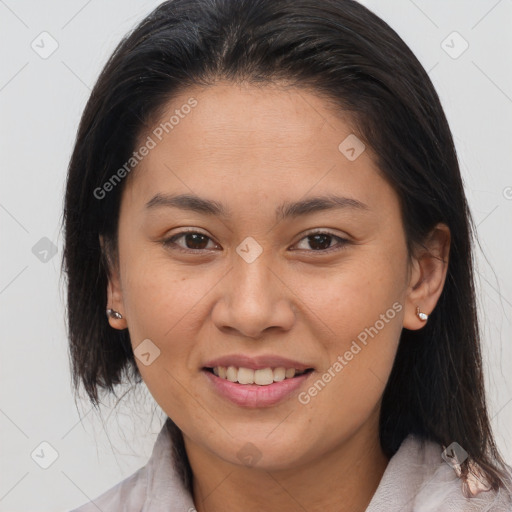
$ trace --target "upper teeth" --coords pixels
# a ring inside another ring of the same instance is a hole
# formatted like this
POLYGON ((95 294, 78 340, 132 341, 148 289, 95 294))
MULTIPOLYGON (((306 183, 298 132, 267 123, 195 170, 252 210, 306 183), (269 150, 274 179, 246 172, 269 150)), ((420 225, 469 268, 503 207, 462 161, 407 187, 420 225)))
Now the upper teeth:
POLYGON ((213 373, 220 378, 226 379, 232 382, 237 382, 241 384, 248 384, 267 385, 284 380, 286 378, 292 378, 297 374, 304 373, 304 370, 297 370, 294 368, 287 369, 283 367, 278 367, 273 369, 269 367, 267 368, 255 370, 247 368, 230 366, 226 367, 222 366, 213 367, 213 373))

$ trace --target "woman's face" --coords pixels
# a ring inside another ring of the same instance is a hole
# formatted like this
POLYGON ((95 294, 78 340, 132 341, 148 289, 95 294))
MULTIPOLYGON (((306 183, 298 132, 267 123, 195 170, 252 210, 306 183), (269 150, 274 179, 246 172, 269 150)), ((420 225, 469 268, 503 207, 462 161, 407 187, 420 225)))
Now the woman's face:
POLYGON ((136 150, 145 144, 148 150, 128 179, 122 198, 119 229, 119 281, 114 275, 110 290, 127 323, 140 373, 160 407, 183 431, 188 445, 232 464, 254 464, 269 469, 295 467, 332 452, 355 437, 376 439, 381 396, 390 373, 402 327, 420 328, 408 298, 411 276, 397 195, 373 164, 370 152, 353 134, 350 124, 333 115, 324 100, 310 92, 265 86, 260 88, 222 83, 209 88, 190 89, 172 101, 162 121, 142 136, 136 150), (291 377, 293 370, 309 369, 305 374, 291 377))

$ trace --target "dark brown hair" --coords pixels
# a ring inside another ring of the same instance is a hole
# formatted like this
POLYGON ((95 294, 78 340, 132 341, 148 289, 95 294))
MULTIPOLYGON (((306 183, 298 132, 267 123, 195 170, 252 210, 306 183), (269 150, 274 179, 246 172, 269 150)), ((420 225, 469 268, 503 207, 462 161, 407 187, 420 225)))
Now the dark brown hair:
MULTIPOLYGON (((374 152, 379 169, 399 195, 409 253, 441 221, 451 230, 451 246, 447 278, 440 298, 426 325, 418 331, 403 329, 393 369, 383 395, 380 422, 380 440, 383 451, 391 457, 410 433, 446 446, 456 441, 480 464, 495 489, 504 482, 507 469, 495 446, 486 405, 474 284, 472 237, 476 235, 464 191, 452 136, 439 99, 430 78, 403 40, 381 19, 353 0, 175 0, 162 3, 120 42, 99 76, 82 116, 68 171, 64 213, 65 245, 63 260, 68 289, 68 325, 74 389, 83 386, 93 404, 98 405, 99 389, 110 393, 122 381, 141 382, 127 332, 110 328, 105 315, 109 265, 99 246, 98 234, 105 235, 110 261, 116 261, 118 215, 124 180, 101 199, 96 192, 131 156, 137 141, 173 96, 193 85, 211 86, 221 79, 258 85, 282 82, 300 88, 308 88, 329 99, 333 109, 349 111, 358 135, 374 152)), ((185 482, 191 477, 178 428, 169 420, 185 482)))

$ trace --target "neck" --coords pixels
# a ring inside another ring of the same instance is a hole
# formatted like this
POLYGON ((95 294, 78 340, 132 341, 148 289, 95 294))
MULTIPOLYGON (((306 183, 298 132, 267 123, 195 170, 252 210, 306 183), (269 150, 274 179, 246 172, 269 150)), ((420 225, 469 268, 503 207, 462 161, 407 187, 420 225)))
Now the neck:
POLYGON ((193 496, 197 512, 255 512, 263 510, 267 512, 305 512, 364 512, 377 488, 389 461, 382 451, 378 437, 378 431, 371 434, 363 429, 334 449, 308 462, 285 470, 271 471, 254 467, 250 468, 226 462, 194 445, 185 436, 185 444, 193 474, 193 496))

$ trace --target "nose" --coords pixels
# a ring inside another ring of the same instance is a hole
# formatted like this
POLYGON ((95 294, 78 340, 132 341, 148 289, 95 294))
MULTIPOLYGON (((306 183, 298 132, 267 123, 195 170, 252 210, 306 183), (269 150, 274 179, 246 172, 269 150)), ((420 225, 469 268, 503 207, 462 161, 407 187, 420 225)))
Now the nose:
POLYGON ((235 257, 234 266, 221 282, 220 290, 221 294, 212 311, 212 319, 217 328, 226 333, 253 339, 261 338, 266 331, 273 329, 286 331, 292 328, 296 316, 293 304, 294 294, 281 278, 276 268, 266 259, 261 256, 249 264, 240 257, 235 257))

